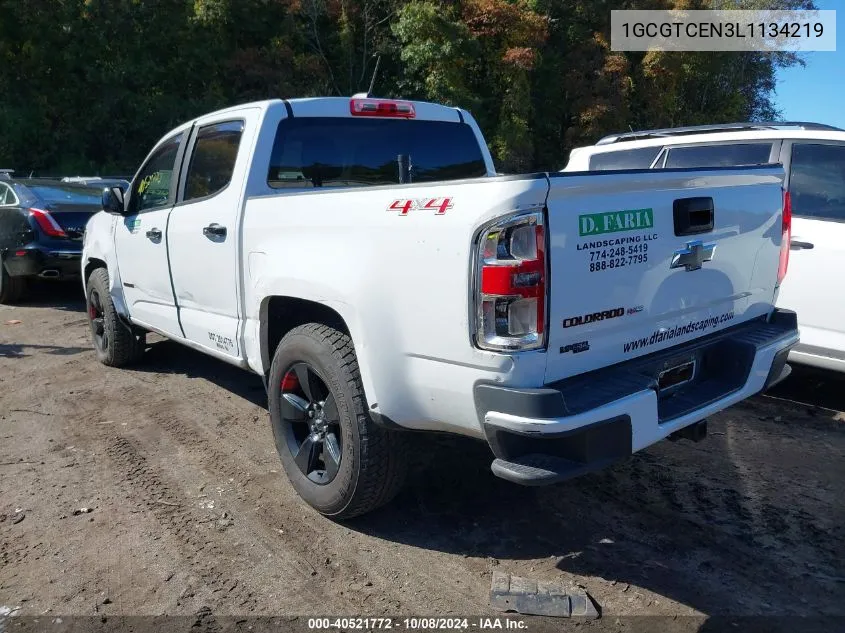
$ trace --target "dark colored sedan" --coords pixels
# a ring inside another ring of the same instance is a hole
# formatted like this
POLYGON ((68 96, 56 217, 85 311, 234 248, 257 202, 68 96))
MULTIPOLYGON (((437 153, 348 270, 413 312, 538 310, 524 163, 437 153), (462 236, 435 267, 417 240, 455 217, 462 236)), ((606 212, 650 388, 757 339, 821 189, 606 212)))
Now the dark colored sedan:
POLYGON ((47 279, 79 279, 82 241, 88 219, 100 210, 102 186, 99 181, 88 184, 69 183, 58 180, 34 178, 16 179, 0 175, 0 303, 12 303, 20 298, 25 289, 27 280, 36 277, 47 279))

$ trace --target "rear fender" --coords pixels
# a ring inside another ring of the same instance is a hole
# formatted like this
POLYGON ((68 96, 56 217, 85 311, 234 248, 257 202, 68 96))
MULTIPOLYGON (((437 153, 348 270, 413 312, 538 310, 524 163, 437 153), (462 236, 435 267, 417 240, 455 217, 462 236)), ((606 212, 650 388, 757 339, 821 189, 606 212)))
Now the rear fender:
MULTIPOLYGON (((337 313, 344 322, 353 342, 359 364, 362 368, 371 366, 368 356, 367 335, 361 326, 359 312, 349 300, 343 289, 326 284, 315 278, 292 279, 288 278, 270 277, 259 274, 255 280, 254 293, 245 326, 244 340, 248 363, 251 369, 263 375, 269 372, 275 350, 268 347, 269 341, 264 329, 268 324, 268 307, 272 297, 290 297, 322 305, 337 313)), ((377 403, 376 389, 372 382, 371 372, 361 370, 361 377, 368 403, 377 403)), ((258 272, 259 265, 254 257, 251 257, 251 270, 258 272)))
POLYGON ((545 365, 543 353, 508 355, 478 349, 471 341, 471 246, 479 228, 496 217, 526 209, 542 207, 549 187, 544 175, 515 178, 481 178, 468 181, 277 194, 248 199, 243 222, 245 344, 251 368, 263 374, 267 368, 261 352, 261 310, 270 296, 289 296, 328 306, 343 318, 353 341, 369 406, 375 412, 408 428, 443 429, 445 423, 454 423, 456 432, 481 433, 471 398, 466 397, 476 381, 541 384, 545 365), (450 201, 445 209, 419 203, 450 201), (408 199, 418 201, 416 208, 407 204, 408 199))

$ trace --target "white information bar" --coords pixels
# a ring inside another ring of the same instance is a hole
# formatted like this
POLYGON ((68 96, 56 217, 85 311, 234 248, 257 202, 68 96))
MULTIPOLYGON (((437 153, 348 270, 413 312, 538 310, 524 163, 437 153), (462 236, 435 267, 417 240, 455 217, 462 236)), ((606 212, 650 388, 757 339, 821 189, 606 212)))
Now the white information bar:
POLYGON ((795 11, 763 10, 758 11, 736 10, 611 10, 611 47, 613 51, 760 51, 765 52, 836 51, 836 10, 795 11))

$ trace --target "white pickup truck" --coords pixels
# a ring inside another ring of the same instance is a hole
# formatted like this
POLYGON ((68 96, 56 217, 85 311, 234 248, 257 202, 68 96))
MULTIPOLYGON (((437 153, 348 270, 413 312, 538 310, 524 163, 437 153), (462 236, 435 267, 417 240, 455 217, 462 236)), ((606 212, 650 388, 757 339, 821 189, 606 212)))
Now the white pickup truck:
POLYGON ((263 101, 216 112, 179 126, 155 145, 125 195, 118 187, 104 191, 104 209, 86 227, 82 263, 89 318, 97 356, 107 365, 122 366, 141 357, 149 330, 265 377, 274 441, 291 484, 319 512, 339 519, 362 514, 388 501, 398 490, 406 464, 406 430, 453 432, 488 441, 495 475, 526 486, 553 483, 609 464, 669 436, 702 439, 707 417, 772 385, 787 375, 786 354, 798 340, 795 314, 773 308, 788 249, 789 218, 783 216, 782 166, 497 176, 479 127, 467 111, 435 104, 356 97, 263 101))

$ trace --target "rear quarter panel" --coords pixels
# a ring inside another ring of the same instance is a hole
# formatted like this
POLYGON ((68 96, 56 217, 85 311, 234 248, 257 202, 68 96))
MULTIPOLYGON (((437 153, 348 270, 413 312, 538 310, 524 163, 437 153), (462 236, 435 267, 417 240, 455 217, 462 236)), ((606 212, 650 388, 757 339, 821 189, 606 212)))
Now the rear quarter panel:
POLYGON ((547 179, 541 176, 521 178, 486 178, 425 186, 419 185, 319 191, 309 190, 249 198, 246 205, 243 224, 245 263, 246 340, 255 351, 263 307, 271 296, 291 296, 322 303, 336 310, 345 320, 355 345, 368 402, 373 409, 404 426, 421 429, 451 427, 453 431, 480 436, 481 432, 471 395, 474 384, 480 380, 502 382, 518 371, 522 380, 541 384, 545 361, 542 352, 513 356, 484 352, 473 347, 470 340, 470 248, 477 228, 495 217, 514 211, 542 208, 548 188, 547 179), (452 207, 441 214, 434 209, 412 209, 406 214, 391 208, 396 201, 433 199, 450 198, 452 207))

